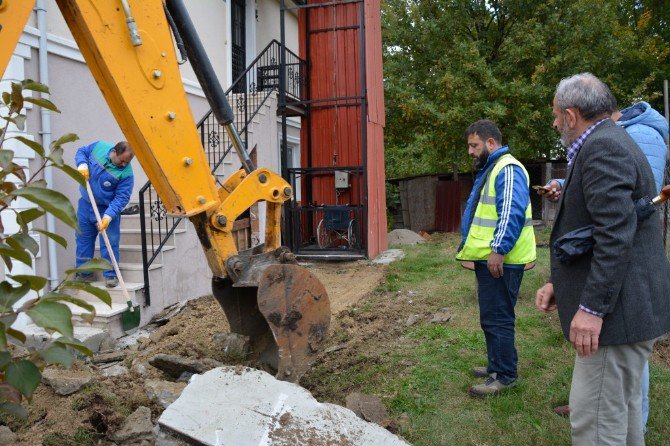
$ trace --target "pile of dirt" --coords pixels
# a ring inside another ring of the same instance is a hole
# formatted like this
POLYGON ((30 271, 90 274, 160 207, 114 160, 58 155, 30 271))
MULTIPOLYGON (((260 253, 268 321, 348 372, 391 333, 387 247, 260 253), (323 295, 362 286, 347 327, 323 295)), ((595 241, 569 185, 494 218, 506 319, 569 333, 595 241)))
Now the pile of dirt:
MULTIPOLYGON (((221 334, 229 332, 229 327, 222 309, 213 297, 209 296, 189 301, 176 315, 144 328, 135 342, 119 343, 124 354, 114 362, 102 362, 88 358, 76 361, 72 369, 75 374, 91 374, 95 379, 74 394, 59 396, 50 385, 41 385, 34 394, 32 403, 26 405, 29 412, 29 420, 0 419, 0 424, 6 423, 17 436, 16 446, 31 445, 60 446, 96 444, 115 445, 107 439, 111 434, 119 430, 130 415, 144 407, 151 410, 151 420, 154 424, 164 409, 177 396, 169 394, 183 387, 191 374, 187 372, 176 378, 151 365, 157 355, 183 358, 186 363, 198 364, 207 369, 221 365, 241 365, 262 368, 259 364, 252 363, 239 356, 228 355, 220 347, 221 334)), ((344 263, 316 263, 305 266, 320 279, 329 294, 333 319, 330 332, 332 337, 341 326, 340 317, 349 320, 348 309, 370 296, 383 280, 386 267, 363 261, 344 263)))
POLYGON ((410 230, 406 229, 395 229, 388 233, 388 241, 389 245, 416 245, 414 244, 425 242, 425 239, 418 234, 410 230))

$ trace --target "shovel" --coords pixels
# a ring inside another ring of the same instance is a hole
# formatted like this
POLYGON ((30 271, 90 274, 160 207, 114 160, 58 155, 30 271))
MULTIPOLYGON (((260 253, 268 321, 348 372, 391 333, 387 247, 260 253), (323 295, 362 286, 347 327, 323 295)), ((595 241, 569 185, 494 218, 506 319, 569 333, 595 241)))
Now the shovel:
MULTIPOLYGON (((139 305, 135 304, 131 298, 128 292, 113 251, 107 235, 106 230, 102 230, 101 232, 120 285, 125 298, 126 298, 128 309, 121 314, 122 329, 128 334, 130 334, 138 328, 140 323, 140 312, 139 305)), ((87 192, 98 224, 101 224, 101 219, 93 193, 88 180, 87 179, 86 184, 87 192)))

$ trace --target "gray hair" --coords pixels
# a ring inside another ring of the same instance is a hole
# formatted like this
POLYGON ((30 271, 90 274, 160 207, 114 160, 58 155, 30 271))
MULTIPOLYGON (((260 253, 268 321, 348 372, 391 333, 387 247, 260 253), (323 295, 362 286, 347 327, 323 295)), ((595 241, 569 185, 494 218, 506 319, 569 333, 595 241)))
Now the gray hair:
POLYGON ((564 110, 572 107, 577 109, 582 117, 587 120, 591 120, 604 115, 609 115, 617 110, 617 102, 607 85, 591 73, 586 72, 578 74, 562 79, 556 88, 555 95, 559 109, 564 110))

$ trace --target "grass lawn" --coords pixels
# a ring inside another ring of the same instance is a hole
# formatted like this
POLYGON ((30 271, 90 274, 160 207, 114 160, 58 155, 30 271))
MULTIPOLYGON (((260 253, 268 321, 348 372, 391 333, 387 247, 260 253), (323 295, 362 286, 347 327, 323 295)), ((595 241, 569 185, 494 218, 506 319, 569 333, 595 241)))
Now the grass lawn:
MULTIPOLYGON (((376 294, 354 310, 357 320, 373 320, 387 308, 393 308, 396 319, 385 323, 393 335, 380 344, 367 340, 371 347, 366 350, 364 341, 357 351, 358 357, 340 370, 335 370, 327 362, 318 366, 314 378, 326 389, 319 398, 341 403, 348 392, 358 391, 381 396, 394 419, 399 421, 401 434, 414 445, 570 445, 569 421, 552 413, 553 406, 567 404, 574 353, 560 331, 557 314, 547 315, 539 313, 534 306, 535 290, 543 284, 548 274, 548 248, 538 248, 538 263, 535 269, 525 273, 517 307, 516 340, 519 357, 519 385, 505 394, 484 400, 471 398, 467 393, 469 387, 478 381, 469 374, 472 367, 487 364, 484 337, 479 325, 474 273, 463 268, 453 258, 459 240, 453 235, 437 235, 428 243, 404 248, 406 258, 391 265, 385 283, 381 284, 376 294), (447 324, 430 323, 430 315, 446 306, 454 316, 447 324), (416 313, 425 316, 416 324, 406 325, 407 317, 416 313)), ((647 445, 670 445, 670 368, 659 359, 651 363, 651 409, 647 445)), ((342 328, 337 342, 346 342, 351 336, 342 328)), ((546 233, 540 233, 538 239, 546 238, 546 233)), ((346 349, 341 355, 351 355, 346 349)))

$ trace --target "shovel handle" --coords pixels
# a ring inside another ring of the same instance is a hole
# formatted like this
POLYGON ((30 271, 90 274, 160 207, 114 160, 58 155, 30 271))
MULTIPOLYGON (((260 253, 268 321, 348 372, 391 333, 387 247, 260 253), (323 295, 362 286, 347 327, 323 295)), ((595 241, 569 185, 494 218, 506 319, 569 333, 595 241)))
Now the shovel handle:
MULTIPOLYGON (((129 306, 129 310, 133 313, 135 304, 129 294, 122 276, 116 259, 105 229, 104 228, 101 232, 116 274, 121 286, 123 294, 127 301, 131 303, 129 306)), ((86 185, 87 192, 98 224, 101 224, 101 219, 97 205, 91 188, 88 179, 86 185)))
POLYGON ((652 200, 653 204, 657 206, 665 202, 669 199, 670 199, 670 185, 665 185, 662 189, 658 196, 657 196, 652 200))

